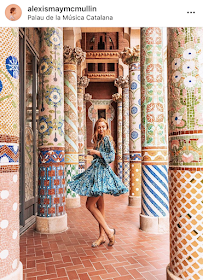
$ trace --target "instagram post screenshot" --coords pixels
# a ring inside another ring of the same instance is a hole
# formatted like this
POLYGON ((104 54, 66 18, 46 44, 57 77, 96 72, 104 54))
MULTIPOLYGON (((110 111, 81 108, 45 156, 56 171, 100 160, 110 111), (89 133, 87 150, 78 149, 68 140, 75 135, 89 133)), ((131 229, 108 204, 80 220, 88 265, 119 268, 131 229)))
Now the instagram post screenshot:
POLYGON ((169 280, 203 280, 203 26, 200 3, 181 0, 166 2, 160 0, 132 1, 128 0, 118 2, 85 0, 65 1, 20 1, 0 2, 0 13, 0 280, 169 280))

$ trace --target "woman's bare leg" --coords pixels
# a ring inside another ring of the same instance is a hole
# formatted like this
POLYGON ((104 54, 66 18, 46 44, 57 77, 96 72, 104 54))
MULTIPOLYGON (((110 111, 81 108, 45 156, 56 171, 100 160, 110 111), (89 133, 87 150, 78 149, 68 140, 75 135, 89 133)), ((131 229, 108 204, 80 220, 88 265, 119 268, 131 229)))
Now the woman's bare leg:
MULTIPOLYGON (((96 247, 104 243, 105 241, 105 232, 103 228, 102 228, 100 224, 99 225, 99 236, 97 240, 93 242, 92 247, 96 247)), ((105 220, 104 207, 104 200, 103 196, 100 196, 96 204, 97 206, 97 208, 101 213, 105 220)))
MULTIPOLYGON (((104 205, 104 200, 103 196, 100 196, 97 202, 97 207, 102 214, 102 215, 104 218, 105 220, 104 205)), ((102 228, 100 224, 99 223, 99 228, 100 236, 103 236, 105 239, 105 232, 103 228, 102 228)))
MULTIPOLYGON (((114 234, 114 230, 110 228, 109 227, 106 222, 104 218, 102 213, 96 206, 96 205, 98 201, 101 197, 101 196, 97 197, 88 197, 86 203, 86 207, 91 213, 95 218, 99 224, 99 225, 104 231, 107 234, 108 238, 112 238, 114 234)), ((102 200, 100 200, 99 203, 100 206, 102 204, 102 200)), ((100 235, 102 232, 103 231, 100 231, 100 235)), ((104 212, 104 208, 102 211, 104 212)))

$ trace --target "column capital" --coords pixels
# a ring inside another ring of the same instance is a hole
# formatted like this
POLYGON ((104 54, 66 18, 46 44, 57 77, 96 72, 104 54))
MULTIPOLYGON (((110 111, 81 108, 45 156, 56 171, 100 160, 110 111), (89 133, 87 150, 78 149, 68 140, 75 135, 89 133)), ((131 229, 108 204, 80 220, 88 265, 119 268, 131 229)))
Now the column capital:
POLYGON ((118 78, 114 80, 114 84, 117 88, 118 87, 124 88, 129 86, 129 76, 123 77, 125 76, 119 76, 118 78))
POLYGON ((112 99, 116 102, 121 102, 122 100, 122 93, 116 93, 112 95, 112 99))
POLYGON ((89 85, 90 79, 89 80, 87 76, 80 76, 82 77, 78 76, 77 77, 77 86, 80 87, 84 87, 85 88, 89 85))
POLYGON ((92 95, 88 94, 90 93, 85 93, 84 96, 84 100, 86 101, 90 101, 92 99, 92 95))
POLYGON ((130 48, 124 48, 124 49, 119 55, 122 60, 123 63, 128 65, 134 62, 139 62, 140 60, 140 47, 138 44, 136 47, 130 48))
POLYGON ((86 56, 86 52, 83 52, 81 48, 77 47, 72 49, 70 46, 64 45, 63 49, 64 59, 64 63, 76 64, 80 64, 85 60, 86 56))

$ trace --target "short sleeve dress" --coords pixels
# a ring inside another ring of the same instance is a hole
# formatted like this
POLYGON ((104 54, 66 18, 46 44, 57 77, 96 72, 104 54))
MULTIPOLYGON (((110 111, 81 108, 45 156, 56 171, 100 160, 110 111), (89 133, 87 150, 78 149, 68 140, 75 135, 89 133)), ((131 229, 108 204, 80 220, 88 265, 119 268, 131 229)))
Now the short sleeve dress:
POLYGON ((69 186, 71 190, 82 196, 93 197, 101 196, 103 193, 112 195, 117 196, 128 192, 128 188, 124 185, 118 176, 114 173, 109 164, 115 160, 115 152, 112 144, 108 136, 105 136, 103 140, 104 140, 97 149, 101 154, 102 158, 94 154, 93 159, 91 166, 86 170, 82 173, 77 175, 73 178, 73 181, 69 182, 69 186))

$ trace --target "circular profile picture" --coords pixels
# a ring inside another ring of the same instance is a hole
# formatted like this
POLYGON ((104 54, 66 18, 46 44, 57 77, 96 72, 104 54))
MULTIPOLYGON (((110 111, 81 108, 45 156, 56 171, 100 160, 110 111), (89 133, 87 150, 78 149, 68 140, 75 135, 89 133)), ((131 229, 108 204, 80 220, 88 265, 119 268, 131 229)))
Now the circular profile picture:
POLYGON ((17 5, 16 4, 12 4, 8 6, 7 7, 5 11, 5 14, 7 18, 8 19, 12 21, 16 21, 17 20, 21 17, 22 13, 22 12, 21 8, 17 5))

